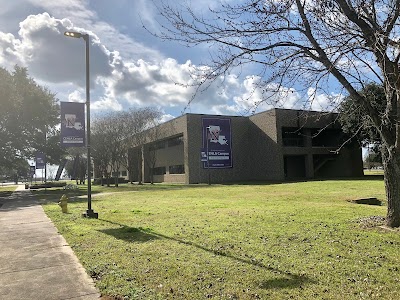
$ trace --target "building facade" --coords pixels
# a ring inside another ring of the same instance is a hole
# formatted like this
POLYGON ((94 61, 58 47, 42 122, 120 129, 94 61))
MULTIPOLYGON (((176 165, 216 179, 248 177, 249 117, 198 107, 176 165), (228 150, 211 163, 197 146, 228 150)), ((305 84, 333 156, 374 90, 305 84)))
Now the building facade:
POLYGON ((271 181, 300 180, 318 178, 357 177, 363 175, 361 147, 357 143, 348 141, 337 120, 338 114, 284 109, 272 109, 249 117, 237 116, 224 116, 193 114, 187 114, 162 124, 145 132, 143 143, 132 149, 131 154, 134 158, 134 163, 141 171, 135 172, 133 180, 138 181, 138 175, 145 182, 179 182, 188 184, 195 183, 218 183, 248 181, 271 181))

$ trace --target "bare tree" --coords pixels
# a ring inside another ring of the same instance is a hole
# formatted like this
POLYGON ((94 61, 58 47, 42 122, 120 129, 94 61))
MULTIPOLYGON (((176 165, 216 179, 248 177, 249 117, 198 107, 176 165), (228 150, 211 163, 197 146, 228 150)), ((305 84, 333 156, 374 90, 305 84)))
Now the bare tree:
POLYGON ((147 139, 152 141, 156 141, 152 143, 146 146, 144 150, 146 152, 146 156, 145 163, 149 169, 150 171, 150 181, 152 185, 154 182, 154 169, 156 165, 157 161, 157 151, 159 144, 160 143, 164 143, 164 141, 157 141, 160 138, 160 132, 158 126, 157 128, 158 123, 155 119, 154 122, 151 122, 151 127, 150 129, 146 131, 147 137, 147 139))
POLYGON ((143 109, 115 112, 111 112, 96 119, 93 125, 93 156, 96 168, 108 179, 109 173, 114 174, 115 186, 118 186, 118 178, 121 167, 125 167, 131 173, 134 165, 129 161, 133 159, 129 154, 129 150, 134 145, 142 142, 142 137, 141 133, 148 128, 161 116, 161 112, 153 108, 141 108, 143 109))
POLYGON ((92 156, 96 175, 100 175, 101 185, 105 185, 103 180, 105 177, 108 186, 110 185, 109 181, 110 173, 108 169, 110 164, 111 158, 109 150, 109 134, 106 130, 107 123, 102 118, 98 118, 93 121, 91 132, 91 138, 92 156))
POLYGON ((248 64, 256 64, 259 68, 258 80, 255 87, 262 91, 264 97, 262 101, 271 101, 275 99, 272 95, 294 88, 298 91, 301 85, 305 90, 313 87, 314 94, 308 98, 308 105, 315 99, 315 93, 329 91, 331 86, 338 83, 364 109, 379 133, 382 143, 382 151, 388 207, 386 220, 389 227, 400 227, 400 89, 399 64, 400 56, 399 27, 400 1, 386 0, 245 0, 236 3, 224 2, 219 9, 210 9, 211 17, 207 19, 203 15, 197 14, 188 6, 175 7, 163 2, 158 6, 160 14, 167 22, 159 36, 164 39, 177 41, 190 46, 201 44, 208 44, 213 52, 210 63, 196 75, 202 85, 221 77, 248 64), (376 111, 366 97, 358 92, 367 84, 373 82, 383 84, 386 97, 386 108, 383 114, 376 111))
POLYGON ((139 183, 140 185, 142 180, 141 155, 141 151, 131 151, 132 147, 136 145, 143 145, 148 137, 142 133, 148 129, 155 126, 157 124, 157 120, 161 117, 161 112, 154 108, 149 107, 140 109, 127 111, 125 115, 126 125, 129 130, 126 133, 124 146, 126 147, 124 152, 125 156, 123 159, 124 165, 130 174, 130 178, 133 179, 133 172, 136 171, 139 183))

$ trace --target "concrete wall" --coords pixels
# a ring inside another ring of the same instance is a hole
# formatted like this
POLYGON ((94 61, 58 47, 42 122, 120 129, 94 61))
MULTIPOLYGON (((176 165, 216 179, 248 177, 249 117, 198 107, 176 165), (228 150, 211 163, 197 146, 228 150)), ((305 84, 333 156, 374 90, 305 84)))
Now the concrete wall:
POLYGON ((188 136, 187 145, 188 147, 189 183, 204 183, 208 182, 208 171, 210 172, 211 182, 214 183, 218 183, 248 180, 250 171, 249 165, 251 160, 251 154, 249 143, 249 137, 251 133, 249 130, 249 120, 245 117, 235 117, 219 116, 201 115, 189 114, 188 117, 188 122, 187 126, 188 130, 188 136), (199 160, 201 159, 202 137, 203 132, 202 123, 202 117, 213 118, 230 118, 231 122, 232 142, 232 157, 233 167, 224 169, 211 169, 203 168, 203 163, 199 160))
MULTIPOLYGON (((155 182, 163 182, 206 183, 210 172, 211 183, 259 180, 276 180, 281 181, 285 179, 285 161, 294 163, 290 167, 290 174, 305 174, 305 178, 323 177, 330 176, 337 177, 362 176, 362 168, 361 149, 355 145, 342 147, 338 155, 331 159, 332 155, 339 147, 314 147, 312 141, 313 130, 320 128, 341 128, 336 121, 337 115, 333 114, 280 109, 274 109, 248 117, 237 117, 190 114, 185 115, 160 125, 146 132, 143 155, 144 161, 148 160, 149 156, 148 148, 152 143, 172 138, 180 135, 183 136, 183 145, 156 150, 156 162, 155 167, 166 167, 167 174, 154 176, 155 182), (204 168, 201 159, 202 137, 203 133, 202 122, 203 117, 210 118, 227 118, 231 119, 232 145, 232 155, 233 167, 224 169, 210 169, 204 168), (282 138, 282 128, 300 128, 304 137, 302 147, 284 146, 282 138), (168 166, 184 164, 186 174, 168 174, 168 166), (329 158, 325 164, 314 173, 315 169, 314 162, 317 155, 329 158), (304 169, 300 172, 294 172, 298 161, 294 157, 304 156, 304 169)), ((144 181, 149 181, 150 171, 150 165, 142 164, 144 181)), ((339 130, 331 132, 342 134, 339 130)))
POLYGON ((279 133, 276 122, 276 110, 271 110, 264 112, 249 117, 250 122, 249 135, 250 136, 249 151, 252 151, 252 157, 250 165, 250 169, 251 171, 249 180, 284 180, 283 160, 281 147, 279 143, 279 133))

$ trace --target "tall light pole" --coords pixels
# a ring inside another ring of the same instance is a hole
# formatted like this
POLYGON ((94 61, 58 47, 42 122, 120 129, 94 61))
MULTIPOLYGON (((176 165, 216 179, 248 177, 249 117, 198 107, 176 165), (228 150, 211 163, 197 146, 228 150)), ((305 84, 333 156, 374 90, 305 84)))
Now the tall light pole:
POLYGON ((207 126, 206 129, 206 137, 207 145, 206 143, 207 159, 207 164, 208 180, 208 185, 211 185, 210 167, 209 160, 209 142, 210 130, 210 126, 207 126))
POLYGON ((68 31, 63 34, 68 37, 79 38, 84 38, 86 45, 86 134, 87 156, 87 169, 88 175, 87 180, 88 184, 87 191, 87 195, 88 207, 86 211, 83 215, 85 217, 94 218, 98 218, 98 213, 94 212, 91 206, 91 160, 90 137, 90 79, 89 46, 89 34, 84 34, 77 32, 68 31))

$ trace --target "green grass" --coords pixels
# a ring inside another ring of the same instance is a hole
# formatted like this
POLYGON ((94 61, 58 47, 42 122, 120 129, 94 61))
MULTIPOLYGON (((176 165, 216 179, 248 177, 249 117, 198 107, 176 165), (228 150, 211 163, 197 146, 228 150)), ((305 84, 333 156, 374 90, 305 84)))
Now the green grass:
POLYGON ((364 169, 364 175, 379 175, 383 176, 384 175, 384 171, 383 170, 379 170, 373 169, 375 170, 364 169))
MULTIPOLYGON (((69 214, 62 214, 56 203, 48 202, 43 208, 69 243, 88 272, 94 279, 102 294, 122 299, 362 299, 396 299, 400 297, 400 240, 399 231, 388 231, 358 220, 369 217, 386 215, 386 206, 355 205, 347 200, 369 197, 385 200, 383 182, 379 180, 341 180, 275 184, 192 186, 159 184, 139 186, 126 184, 118 188, 93 187, 93 209, 99 213, 99 219, 83 219, 80 214, 86 209, 86 199, 77 197, 69 205, 69 214)), ((42 192, 35 192, 40 197, 47 200, 60 195, 55 191, 52 195, 42 192)))

